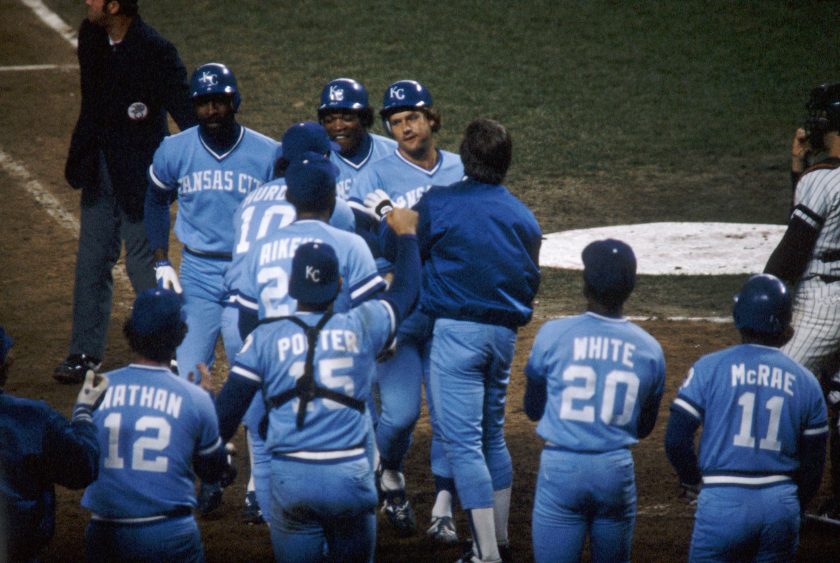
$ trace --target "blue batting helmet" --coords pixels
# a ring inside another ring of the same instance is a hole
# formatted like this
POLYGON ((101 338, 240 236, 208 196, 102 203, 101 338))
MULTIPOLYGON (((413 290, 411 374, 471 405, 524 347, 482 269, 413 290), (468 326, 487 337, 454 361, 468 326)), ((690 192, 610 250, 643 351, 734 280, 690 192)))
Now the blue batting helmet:
POLYGON ((792 316, 792 296, 783 282, 775 276, 768 274, 759 274, 749 278, 735 298, 733 309, 733 314, 735 325, 738 330, 748 329, 754 332, 768 334, 782 334, 790 324, 792 316))
POLYGON ((238 111, 241 99, 236 79, 233 73, 226 65, 219 63, 208 63, 200 66, 193 72, 190 83, 191 98, 220 94, 232 97, 232 107, 234 111, 238 111))
POLYGON ((319 113, 326 110, 341 109, 358 110, 362 110, 369 107, 368 98, 368 94, 364 86, 356 80, 349 78, 338 78, 325 85, 322 91, 320 104, 318 109, 319 113))
POLYGON ((433 104, 432 96, 429 90, 417 81, 411 80, 401 80, 392 84, 386 89, 383 99, 383 106, 380 112, 384 128, 390 133, 391 131, 390 124, 388 119, 390 115, 399 111, 424 108, 431 108, 433 104))

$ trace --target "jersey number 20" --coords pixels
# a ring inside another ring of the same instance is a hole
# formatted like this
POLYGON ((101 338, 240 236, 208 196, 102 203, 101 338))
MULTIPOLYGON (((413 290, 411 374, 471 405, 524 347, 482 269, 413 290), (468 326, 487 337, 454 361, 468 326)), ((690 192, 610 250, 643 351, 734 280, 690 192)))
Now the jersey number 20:
MULTIPOLYGON (((592 367, 583 365, 571 365, 563 371, 563 379, 569 386, 564 388, 561 395, 561 402, 559 415, 561 419, 593 423, 595 419, 596 400, 592 400, 596 393, 597 374, 592 367)), ((620 426, 625 425, 631 421, 638 394, 640 382, 638 376, 632 372, 620 370, 613 370, 608 373, 604 382, 603 396, 600 402, 599 416, 602 423, 620 426), (626 386, 625 398, 623 408, 618 416, 614 416, 617 391, 619 385, 626 386)))

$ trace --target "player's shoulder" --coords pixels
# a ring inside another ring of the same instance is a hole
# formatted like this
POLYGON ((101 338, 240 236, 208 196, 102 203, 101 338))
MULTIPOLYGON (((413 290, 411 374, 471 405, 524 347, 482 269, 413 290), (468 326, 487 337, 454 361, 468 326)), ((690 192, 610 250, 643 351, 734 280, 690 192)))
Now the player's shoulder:
POLYGON ((837 180, 840 180, 840 158, 830 157, 813 164, 805 169, 799 179, 797 185, 805 185, 816 182, 820 183, 829 178, 835 179, 835 184, 840 184, 837 180))
POLYGON ((587 317, 584 313, 570 316, 548 320, 539 327, 537 334, 537 338, 541 340, 547 339, 554 340, 559 339, 565 336, 576 334, 580 327, 587 322, 587 317))
POLYGON ((273 149, 277 149, 281 146, 280 142, 268 136, 249 127, 244 127, 246 136, 249 140, 249 142, 263 145, 273 149))
POLYGON ((161 149, 165 147, 168 150, 182 150, 185 146, 199 141, 198 124, 181 131, 173 133, 164 137, 160 145, 161 149))
POLYGON ((394 139, 380 135, 371 133, 370 135, 376 152, 377 148, 388 153, 392 152, 396 150, 398 145, 394 139))
POLYGON ((637 338, 648 346, 662 354, 664 353, 661 345, 657 339, 646 330, 639 325, 631 321, 627 320, 627 330, 632 332, 637 338))

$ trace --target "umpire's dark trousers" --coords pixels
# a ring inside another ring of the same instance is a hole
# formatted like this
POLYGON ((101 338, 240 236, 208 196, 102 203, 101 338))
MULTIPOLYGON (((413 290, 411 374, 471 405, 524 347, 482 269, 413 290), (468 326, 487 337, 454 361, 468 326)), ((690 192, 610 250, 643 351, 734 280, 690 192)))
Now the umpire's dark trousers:
POLYGON ((113 278, 112 271, 119 258, 123 240, 125 244, 125 266, 135 294, 156 285, 152 253, 148 246, 143 221, 131 222, 117 204, 104 157, 100 155, 100 195, 92 202, 81 202, 81 225, 75 275, 73 302, 73 323, 70 348, 70 354, 85 354, 101 359, 104 355, 113 297, 113 278))

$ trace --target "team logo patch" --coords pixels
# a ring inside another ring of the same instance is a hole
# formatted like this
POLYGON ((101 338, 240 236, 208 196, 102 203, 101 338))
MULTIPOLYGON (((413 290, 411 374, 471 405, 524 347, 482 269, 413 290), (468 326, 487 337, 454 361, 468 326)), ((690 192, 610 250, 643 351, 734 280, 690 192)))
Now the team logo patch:
POLYGON ((329 91, 329 97, 331 101, 344 101, 344 91, 342 88, 331 85, 329 91))
POLYGON ((128 108, 127 113, 130 119, 136 121, 145 119, 148 115, 148 107, 144 103, 140 102, 136 102, 131 104, 128 108))
POLYGON ((202 84, 207 87, 211 87, 217 85, 218 83, 217 75, 206 71, 205 70, 199 80, 202 84))

